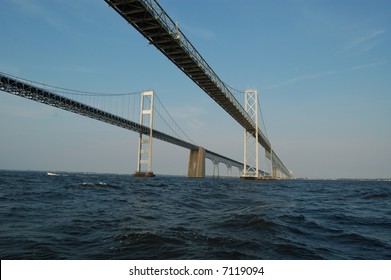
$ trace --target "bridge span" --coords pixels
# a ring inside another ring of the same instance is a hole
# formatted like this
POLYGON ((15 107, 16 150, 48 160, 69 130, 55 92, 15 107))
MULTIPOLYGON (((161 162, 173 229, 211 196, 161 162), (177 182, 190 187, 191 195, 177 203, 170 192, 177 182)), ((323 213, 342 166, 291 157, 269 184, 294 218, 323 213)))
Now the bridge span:
MULTIPOLYGON (((126 129, 145 135, 150 135, 151 129, 146 126, 102 110, 80 102, 70 99, 29 83, 4 74, 0 73, 0 91, 6 92, 18 96, 54 107, 81 115, 119 127, 126 129)), ((175 145, 190 150, 188 173, 188 177, 205 177, 205 159, 210 159, 215 166, 221 163, 226 164, 228 171, 233 167, 243 170, 244 164, 240 162, 201 147, 168 134, 152 128, 152 137, 175 145)))
POLYGON ((272 163, 272 173, 278 170, 287 178, 293 178, 291 173, 280 159, 272 148, 272 145, 243 107, 237 100, 226 85, 217 75, 191 43, 181 31, 178 26, 155 0, 105 0, 112 8, 147 39, 149 43, 153 45, 191 79, 207 94, 216 102, 242 126, 246 132, 252 134, 258 141, 265 151, 272 163), (254 134, 258 134, 256 138, 254 134))

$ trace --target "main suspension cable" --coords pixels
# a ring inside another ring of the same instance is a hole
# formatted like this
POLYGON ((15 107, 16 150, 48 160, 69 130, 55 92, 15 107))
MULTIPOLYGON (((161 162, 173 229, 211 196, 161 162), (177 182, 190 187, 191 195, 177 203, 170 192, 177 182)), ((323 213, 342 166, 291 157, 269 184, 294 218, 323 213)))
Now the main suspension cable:
POLYGON ((37 85, 46 88, 54 89, 53 92, 72 95, 77 95, 98 96, 113 96, 132 95, 139 94, 143 91, 132 92, 126 93, 114 93, 100 92, 84 91, 72 89, 61 87, 55 86, 41 82, 38 82, 19 77, 9 74, 1 72, 0 73, 1 74, 23 81, 27 82, 33 85, 37 85))

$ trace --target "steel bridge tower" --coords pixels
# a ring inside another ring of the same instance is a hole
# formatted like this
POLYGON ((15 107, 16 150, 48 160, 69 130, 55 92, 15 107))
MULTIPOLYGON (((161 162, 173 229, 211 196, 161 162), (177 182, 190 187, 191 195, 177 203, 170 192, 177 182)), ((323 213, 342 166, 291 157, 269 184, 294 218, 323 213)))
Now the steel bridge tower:
POLYGON ((247 179, 258 179, 259 175, 259 154, 258 135, 259 137, 258 128, 258 94, 257 90, 245 90, 245 111, 255 123, 255 129, 244 129, 244 169, 243 174, 240 178, 247 179))

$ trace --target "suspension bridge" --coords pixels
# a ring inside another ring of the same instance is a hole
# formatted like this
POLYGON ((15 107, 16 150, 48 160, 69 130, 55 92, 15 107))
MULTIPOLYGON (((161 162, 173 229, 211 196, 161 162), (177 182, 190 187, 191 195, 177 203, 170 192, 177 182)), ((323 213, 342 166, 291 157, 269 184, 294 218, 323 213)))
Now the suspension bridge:
POLYGON ((5 74, 0 74, 0 90, 104 122, 139 133, 138 159, 136 175, 152 176, 152 137, 190 150, 188 169, 188 177, 205 177, 205 159, 211 159, 218 174, 218 163, 226 164, 228 171, 234 166, 242 170, 242 178, 254 179, 265 178, 293 178, 292 174, 283 163, 272 148, 271 143, 258 126, 258 94, 256 90, 246 90, 244 106, 236 99, 230 89, 217 75, 190 42, 175 23, 155 0, 105 0, 114 10, 137 30, 153 45, 182 71, 244 128, 244 163, 240 162, 198 146, 190 139, 176 123, 166 110, 153 91, 138 93, 140 109, 136 111, 136 102, 131 103, 130 98, 136 99, 136 94, 123 94, 117 95, 117 100, 121 100, 122 112, 126 111, 127 116, 112 112, 93 103, 99 98, 108 98, 108 103, 112 106, 113 95, 73 91, 67 89, 55 87, 46 88, 41 85, 5 74), (265 149, 265 156, 270 162, 270 173, 259 170, 259 144, 265 149), (162 131, 162 126, 153 126, 156 115, 160 116, 159 121, 168 127, 168 131, 162 131), (139 115, 139 121, 135 121, 135 115, 139 115), (133 105, 133 110, 128 109, 133 105), (132 113, 134 118, 129 118, 132 113))
MULTIPOLYGON (((193 151, 199 151, 200 149, 183 131, 171 116, 157 96, 151 91, 120 94, 82 92, 38 83, 15 77, 4 73, 0 73, 0 91, 10 93, 31 100, 55 107, 126 129, 139 133, 140 137, 139 145, 145 144, 145 139, 142 139, 143 135, 161 140, 193 151), (141 99, 152 92, 158 101, 153 103, 154 121, 162 130, 153 129, 152 125, 144 124, 142 118, 139 123, 136 119, 146 109, 140 107, 147 102, 141 99)), ((213 162, 214 166, 214 176, 218 174, 218 164, 222 163, 226 165, 228 170, 232 175, 232 167, 243 170, 243 163, 229 158, 214 152, 206 149, 202 149, 203 156, 213 162)), ((152 144, 148 142, 149 146, 147 150, 139 149, 139 160, 136 175, 150 175, 152 171, 152 159, 148 157, 152 156, 152 144), (142 166, 144 162, 146 165, 143 172, 142 166), (147 159, 143 159, 143 154, 146 154, 147 159)), ((192 170, 200 167, 189 166, 189 177, 203 177, 194 175, 192 170)), ((197 173, 203 170, 196 170, 197 173)))

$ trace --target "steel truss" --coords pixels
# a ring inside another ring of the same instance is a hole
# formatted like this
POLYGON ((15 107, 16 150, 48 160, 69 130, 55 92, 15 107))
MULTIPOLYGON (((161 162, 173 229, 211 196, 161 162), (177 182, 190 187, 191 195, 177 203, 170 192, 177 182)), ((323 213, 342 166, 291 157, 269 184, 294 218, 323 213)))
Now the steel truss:
POLYGON ((244 164, 245 166, 243 176, 248 177, 259 178, 259 154, 258 135, 259 137, 258 128, 258 92, 255 90, 245 90, 245 108, 247 113, 252 119, 256 123, 255 129, 247 130, 249 129, 244 129, 244 164))

